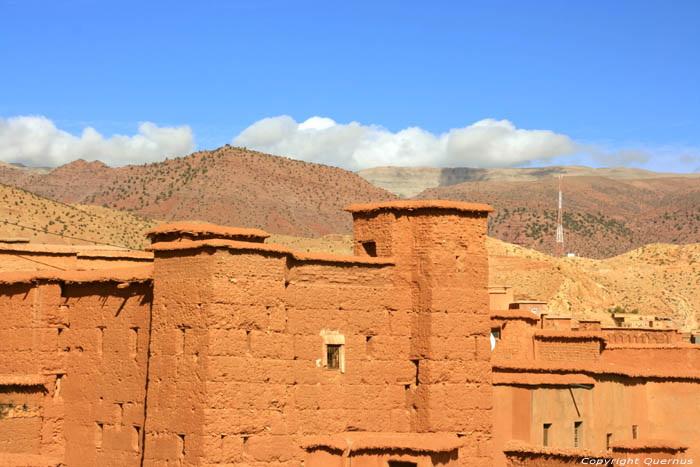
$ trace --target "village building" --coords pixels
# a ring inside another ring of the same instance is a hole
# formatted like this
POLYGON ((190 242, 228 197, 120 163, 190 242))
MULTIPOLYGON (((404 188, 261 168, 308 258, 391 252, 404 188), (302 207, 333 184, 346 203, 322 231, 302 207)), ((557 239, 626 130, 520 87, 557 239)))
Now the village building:
POLYGON ((617 326, 549 314, 546 301, 514 301, 512 287, 488 285, 488 260, 485 243, 489 205, 445 201, 400 201, 349 206, 354 222, 354 256, 296 252, 264 241, 269 234, 259 230, 188 223, 165 224, 148 233, 152 243, 147 253, 0 241, 0 466, 287 466, 306 467, 549 466, 580 465, 584 459, 654 459, 677 463, 700 462, 700 345, 659 319, 621 317, 617 326))

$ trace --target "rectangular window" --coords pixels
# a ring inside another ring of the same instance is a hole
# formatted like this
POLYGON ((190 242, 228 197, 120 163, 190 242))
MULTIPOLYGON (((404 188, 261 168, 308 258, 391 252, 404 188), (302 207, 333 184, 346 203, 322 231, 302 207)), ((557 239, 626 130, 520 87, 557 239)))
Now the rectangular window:
POLYGON ((327 349, 327 368, 334 370, 340 369, 340 359, 341 345, 328 344, 326 347, 327 349))
POLYGON ((582 426, 582 422, 579 421, 574 423, 574 447, 576 448, 580 447, 581 436, 582 426))
POLYGON ((612 433, 607 433, 606 438, 606 449, 609 450, 610 450, 610 448, 612 440, 612 433))
POLYGON ((632 435, 633 439, 637 439, 638 435, 638 427, 637 425, 633 425, 632 428, 632 435))
POLYGON ((549 436, 551 425, 551 423, 547 423, 543 425, 543 446, 549 446, 550 441, 549 436))

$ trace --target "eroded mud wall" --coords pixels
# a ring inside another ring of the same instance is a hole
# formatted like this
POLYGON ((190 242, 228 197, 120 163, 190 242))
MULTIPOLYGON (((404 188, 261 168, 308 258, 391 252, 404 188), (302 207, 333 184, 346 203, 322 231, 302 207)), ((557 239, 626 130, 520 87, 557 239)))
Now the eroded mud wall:
POLYGON ((0 302, 3 313, 0 332, 0 402, 4 408, 0 423, 6 439, 1 451, 27 453, 59 459, 71 466, 113 465, 117 466, 140 465, 140 432, 144 418, 145 382, 151 298, 150 284, 135 284, 99 283, 69 284, 39 281, 30 283, 2 284, 0 302))

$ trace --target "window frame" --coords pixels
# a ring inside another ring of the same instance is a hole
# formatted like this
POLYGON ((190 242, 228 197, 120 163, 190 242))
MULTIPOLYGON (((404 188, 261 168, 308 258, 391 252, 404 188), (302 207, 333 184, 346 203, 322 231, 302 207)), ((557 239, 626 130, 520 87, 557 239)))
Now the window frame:
POLYGON ((323 338, 322 357, 321 364, 324 369, 328 371, 340 371, 340 373, 345 373, 345 336, 336 331, 334 332, 322 331, 321 334, 323 338), (338 346, 339 350, 338 360, 339 365, 338 368, 330 368, 329 365, 328 356, 329 346, 338 346))

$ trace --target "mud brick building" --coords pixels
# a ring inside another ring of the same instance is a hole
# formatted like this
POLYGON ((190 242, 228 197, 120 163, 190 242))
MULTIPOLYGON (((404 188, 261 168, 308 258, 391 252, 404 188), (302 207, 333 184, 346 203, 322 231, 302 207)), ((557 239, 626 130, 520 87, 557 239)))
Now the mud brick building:
POLYGON ((259 230, 186 223, 166 224, 150 232, 149 254, 0 243, 0 439, 0 466, 336 466, 369 467, 531 465, 574 465, 583 457, 607 458, 632 456, 683 461, 700 455, 700 430, 696 429, 700 403, 700 346, 688 343, 675 329, 607 328, 596 322, 549 316, 544 302, 514 302, 509 287, 489 288, 485 234, 490 206, 442 201, 402 201, 348 207, 354 219, 354 256, 302 253, 264 242, 267 234, 259 230))

